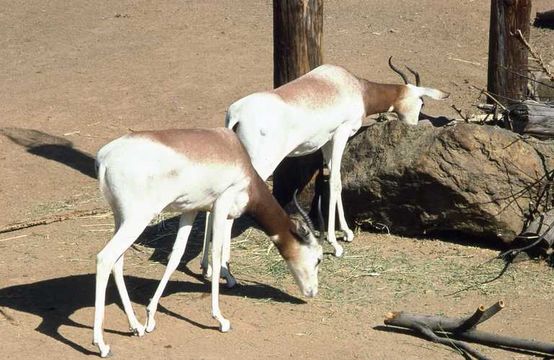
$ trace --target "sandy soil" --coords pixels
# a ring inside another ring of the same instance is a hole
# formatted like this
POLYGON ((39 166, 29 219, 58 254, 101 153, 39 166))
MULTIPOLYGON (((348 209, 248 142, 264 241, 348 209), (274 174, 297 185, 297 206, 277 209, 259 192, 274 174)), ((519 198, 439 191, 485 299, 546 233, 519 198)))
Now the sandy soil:
MULTIPOLYGON (((93 155, 104 143, 133 129, 142 129, 222 125, 226 107, 237 98, 272 86, 272 1, 113 1, 109 2, 63 1, 0 1, 0 202, 0 226, 68 211, 105 207, 93 176, 93 155)), ((432 260, 439 258, 471 259, 466 267, 472 269, 496 253, 491 250, 434 241, 422 241, 363 233, 347 249, 349 256, 369 256, 360 249, 370 249, 385 259, 402 251, 407 260, 404 286, 399 290, 388 276, 363 276, 358 268, 351 271, 362 280, 349 291, 352 281, 334 258, 326 256, 327 268, 322 275, 328 282, 319 299, 303 302, 288 275, 278 281, 264 272, 245 276, 250 252, 238 249, 236 274, 242 285, 222 296, 222 309, 234 325, 230 334, 219 334, 209 314, 208 286, 198 277, 197 248, 191 250, 185 267, 176 274, 162 302, 157 331, 140 339, 128 335, 126 321, 113 290, 106 313, 106 336, 118 358, 244 358, 449 359, 459 355, 414 337, 376 329, 387 311, 401 309, 431 313, 466 314, 479 305, 505 298, 510 307, 484 327, 489 330, 553 341, 552 271, 540 264, 517 264, 515 271, 492 288, 485 287, 447 296, 461 287, 459 281, 431 291, 425 286, 427 274, 446 272, 464 279, 463 265, 454 269, 432 260)), ((453 93, 446 102, 426 102, 426 111, 433 115, 457 116, 450 107, 453 103, 466 112, 473 112, 479 93, 470 86, 485 87, 486 75, 489 2, 470 0, 344 1, 325 1, 324 38, 324 61, 347 67, 356 74, 375 81, 398 82, 398 78, 385 64, 390 55, 420 71, 423 83, 453 93)), ((110 236, 112 218, 100 215, 0 235, 0 346, 4 359, 83 358, 97 351, 91 344, 94 282, 94 256, 110 236)), ((127 261, 128 286, 140 316, 163 270, 163 262, 151 258, 152 248, 145 252, 133 250, 127 261)), ((531 41, 548 61, 554 57, 553 31, 532 29, 531 41)), ((494 358, 526 358, 532 355, 480 348, 494 358)), ((533 13, 553 7, 549 0, 534 0, 533 13)))

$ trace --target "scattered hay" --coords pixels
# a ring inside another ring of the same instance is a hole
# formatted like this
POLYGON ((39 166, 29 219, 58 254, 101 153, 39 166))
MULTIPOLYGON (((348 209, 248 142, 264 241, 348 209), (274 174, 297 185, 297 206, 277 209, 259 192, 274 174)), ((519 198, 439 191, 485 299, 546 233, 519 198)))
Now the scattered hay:
MULTIPOLYGON (((320 291, 314 302, 341 304, 368 305, 372 303, 393 301, 409 296, 429 294, 437 298, 458 298, 470 296, 493 296, 507 298, 511 294, 533 292, 535 297, 549 299, 549 291, 554 285, 554 270, 542 262, 532 261, 514 264, 500 278, 495 279, 504 268, 504 262, 500 260, 486 262, 497 253, 491 250, 427 239, 415 239, 361 232, 353 243, 344 243, 346 254, 341 258, 334 258, 330 245, 325 244, 325 258, 320 269, 320 291)), ((231 268, 238 281, 244 284, 265 284, 298 296, 296 285, 285 263, 267 236, 247 219, 241 219, 234 226, 241 229, 232 242, 231 268)), ((149 273, 153 276, 163 271, 177 232, 179 215, 169 213, 154 221, 133 246, 135 255, 130 257, 132 268, 139 268, 143 276, 149 273)), ((199 216, 193 227, 182 264, 186 265, 201 254, 204 229, 204 216, 199 216)), ((199 274, 200 270, 193 266, 191 271, 199 274)))

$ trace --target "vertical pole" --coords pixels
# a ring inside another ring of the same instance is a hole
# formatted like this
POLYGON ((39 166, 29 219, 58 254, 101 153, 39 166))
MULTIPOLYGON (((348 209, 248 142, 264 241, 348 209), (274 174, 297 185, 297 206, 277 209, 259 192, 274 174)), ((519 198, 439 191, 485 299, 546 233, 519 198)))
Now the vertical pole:
POLYGON ((490 93, 496 96, 501 103, 508 105, 511 99, 518 101, 526 97, 527 91, 527 79, 521 75, 527 76, 528 66, 528 51, 515 35, 517 30, 521 31, 525 38, 529 40, 530 28, 531 0, 491 0, 491 6, 489 38, 488 83, 487 88, 490 93))
MULTIPOLYGON (((274 87, 278 87, 308 72, 322 63, 322 53, 321 49, 323 18, 323 0, 273 0, 274 68, 274 87)), ((282 206, 289 203, 295 190, 302 191, 322 166, 322 158, 321 151, 306 156, 294 158, 285 158, 274 172, 273 183, 273 194, 282 206)), ((304 195, 303 200, 307 199, 304 195)))

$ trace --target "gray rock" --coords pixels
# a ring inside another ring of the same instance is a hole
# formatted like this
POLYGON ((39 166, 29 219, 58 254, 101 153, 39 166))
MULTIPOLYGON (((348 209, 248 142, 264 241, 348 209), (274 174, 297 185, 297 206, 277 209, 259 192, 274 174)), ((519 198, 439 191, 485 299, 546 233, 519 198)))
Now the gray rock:
POLYGON ((353 138, 346 148, 342 164, 343 197, 347 216, 358 221, 366 220, 387 225, 392 233, 413 235, 452 231, 492 240, 500 239, 505 242, 510 242, 521 232, 529 209, 533 208, 546 172, 554 170, 554 142, 526 139, 517 134, 497 127, 463 123, 439 128, 431 126, 408 126, 396 120, 374 124, 353 138))

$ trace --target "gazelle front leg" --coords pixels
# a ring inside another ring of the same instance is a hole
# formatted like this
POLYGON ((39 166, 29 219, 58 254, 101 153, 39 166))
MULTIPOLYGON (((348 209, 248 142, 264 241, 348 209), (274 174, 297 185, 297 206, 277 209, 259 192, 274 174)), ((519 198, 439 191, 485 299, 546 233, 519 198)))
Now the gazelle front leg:
POLYGON ((181 215, 179 224, 179 228, 173 248, 168 261, 166 269, 153 297, 150 301, 147 307, 147 311, 146 332, 152 332, 155 328, 156 324, 155 320, 155 316, 158 304, 169 279, 178 266, 184 254, 193 223, 196 216, 197 212, 189 212, 181 215))

